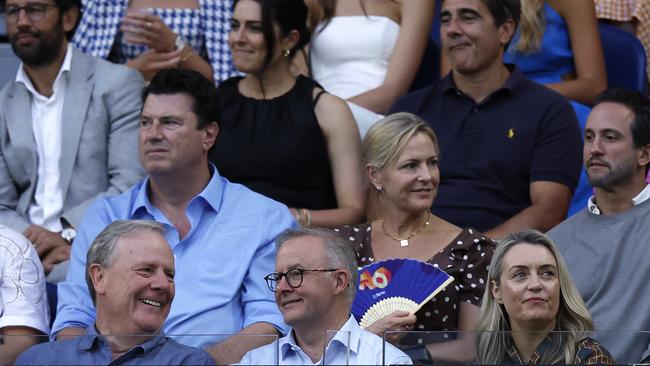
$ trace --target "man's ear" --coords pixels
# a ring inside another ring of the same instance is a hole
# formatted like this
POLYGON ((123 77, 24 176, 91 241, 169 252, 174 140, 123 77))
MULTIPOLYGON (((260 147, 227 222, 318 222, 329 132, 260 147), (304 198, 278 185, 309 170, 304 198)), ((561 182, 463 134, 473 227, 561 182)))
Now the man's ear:
POLYGON ((347 270, 338 270, 334 273, 336 282, 335 281, 335 286, 334 295, 338 295, 347 291, 348 287, 354 285, 350 283, 351 276, 347 270))
POLYGON ((219 127, 217 122, 211 122, 206 124, 204 128, 205 134, 203 142, 205 151, 208 151, 215 143, 219 133, 219 127))
POLYGON ((499 39, 500 43, 504 48, 504 54, 507 50, 505 48, 506 44, 512 41, 516 28, 514 20, 510 18, 505 21, 504 23, 500 25, 498 29, 499 33, 499 39))
POLYGON ((75 6, 71 6, 69 9, 62 13, 62 22, 63 28, 66 33, 71 31, 75 26, 80 15, 80 10, 75 6))
POLYGON ((96 295, 105 294, 106 281, 105 270, 99 263, 94 263, 90 265, 88 270, 96 295))
POLYGON ((648 144, 637 149, 638 161, 639 165, 646 167, 650 164, 650 144, 648 144))
POLYGON ((490 288, 492 295, 497 303, 500 304, 502 304, 503 303, 501 298, 499 285, 495 282, 497 281, 492 280, 490 283, 490 288))

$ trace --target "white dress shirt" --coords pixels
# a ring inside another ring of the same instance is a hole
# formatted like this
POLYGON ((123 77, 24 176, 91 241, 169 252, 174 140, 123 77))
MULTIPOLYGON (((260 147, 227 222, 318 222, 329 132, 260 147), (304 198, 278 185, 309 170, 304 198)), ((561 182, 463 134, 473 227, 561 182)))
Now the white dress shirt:
POLYGON ((59 161, 61 156, 62 138, 62 113, 72 54, 72 46, 68 45, 65 58, 53 85, 53 94, 49 97, 39 94, 34 87, 29 77, 24 70, 23 64, 20 65, 16 78, 16 83, 23 83, 32 96, 31 103, 32 126, 37 150, 38 158, 37 185, 33 202, 30 205, 28 212, 30 222, 55 232, 61 231, 60 217, 63 209, 63 194, 60 182, 60 172, 59 161))
MULTIPOLYGON (((633 207, 640 204, 650 198, 650 184, 647 184, 645 188, 636 196, 632 200, 633 207)), ((588 211, 593 214, 597 215, 601 214, 600 210, 597 206, 595 200, 595 196, 591 196, 588 201, 588 211)))
POLYGON ((384 350, 384 341, 376 335, 364 330, 359 326, 352 315, 348 320, 328 343, 324 353, 324 358, 315 363, 306 355, 296 342, 293 329, 285 336, 276 341, 250 351, 244 355, 239 364, 244 365, 345 365, 379 365, 412 364, 411 360, 405 353, 386 341, 384 350))

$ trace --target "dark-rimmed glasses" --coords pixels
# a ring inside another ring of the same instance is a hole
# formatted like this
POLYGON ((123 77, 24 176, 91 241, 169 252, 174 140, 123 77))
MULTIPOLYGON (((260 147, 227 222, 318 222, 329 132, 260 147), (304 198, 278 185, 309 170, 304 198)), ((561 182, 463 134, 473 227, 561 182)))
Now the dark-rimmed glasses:
POLYGON ((53 7, 58 7, 54 4, 36 3, 29 3, 24 6, 19 6, 11 5, 5 6, 2 10, 2 14, 5 19, 6 23, 13 23, 17 22, 19 15, 20 11, 24 10, 27 16, 32 22, 36 22, 41 20, 44 18, 48 8, 53 7))
POLYGON ((265 280, 270 291, 275 292, 277 287, 277 283, 284 277, 288 285, 292 288, 296 288, 300 287, 303 281, 303 276, 305 272, 334 272, 340 269, 291 269, 291 270, 284 272, 279 273, 275 272, 268 275, 264 277, 265 280))

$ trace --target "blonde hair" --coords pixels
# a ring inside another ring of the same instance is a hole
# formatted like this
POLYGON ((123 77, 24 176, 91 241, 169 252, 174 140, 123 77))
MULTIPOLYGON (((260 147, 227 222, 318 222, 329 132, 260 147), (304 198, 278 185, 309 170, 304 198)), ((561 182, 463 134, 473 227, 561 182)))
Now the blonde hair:
POLYGON ((506 253, 513 247, 519 244, 541 245, 548 249, 553 255, 557 263, 558 276, 560 285, 560 302, 555 329, 559 332, 554 332, 549 336, 555 346, 543 354, 540 364, 574 363, 577 342, 586 336, 589 331, 593 330, 593 322, 584 302, 571 277, 565 262, 550 238, 535 230, 526 230, 510 234, 498 245, 493 254, 488 273, 488 281, 480 310, 479 320, 477 325, 478 335, 478 360, 480 364, 500 364, 506 362, 514 345, 513 341, 509 333, 510 329, 509 317, 504 306, 496 301, 491 290, 494 283, 498 284, 503 270, 502 261, 506 253))
POLYGON ((521 2, 521 17, 519 27, 520 37, 515 46, 516 50, 523 53, 529 53, 534 52, 540 49, 543 35, 545 31, 544 0, 525 0, 521 2))
POLYGON ((403 152, 411 138, 419 133, 423 133, 430 138, 437 152, 438 152, 438 140, 433 130, 419 117, 413 114, 405 112, 401 112, 387 116, 374 124, 367 132, 363 141, 363 155, 364 163, 372 166, 378 169, 382 169, 396 161, 403 152))

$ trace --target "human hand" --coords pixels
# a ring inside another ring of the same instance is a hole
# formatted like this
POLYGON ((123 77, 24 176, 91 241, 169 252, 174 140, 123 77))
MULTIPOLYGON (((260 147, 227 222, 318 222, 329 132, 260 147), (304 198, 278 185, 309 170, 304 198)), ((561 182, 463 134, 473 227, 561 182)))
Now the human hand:
POLYGON ((66 260, 70 259, 70 255, 71 245, 66 245, 64 246, 59 246, 50 251, 45 257, 41 260, 45 274, 49 274, 55 265, 66 260))
POLYGON ((122 19, 120 28, 124 36, 124 40, 128 43, 145 45, 154 50, 162 53, 175 50, 175 43, 177 35, 163 22, 161 18, 156 15, 147 13, 144 9, 136 9, 127 12, 122 19))
POLYGON ((37 225, 32 224, 25 230, 23 234, 27 239, 31 241, 41 259, 45 258, 48 253, 58 247, 69 247, 69 243, 63 239, 59 233, 50 231, 37 225))
POLYGON ((163 69, 176 68, 181 61, 182 50, 177 50, 169 52, 160 53, 153 50, 148 50, 141 54, 137 57, 126 62, 126 65, 141 72, 145 80, 150 80, 159 71, 163 69))
POLYGON ((390 343, 395 344, 399 343, 400 339, 405 335, 404 331, 412 330, 417 318, 415 315, 405 311, 396 311, 380 319, 369 326, 364 330, 366 330, 380 336, 387 331, 392 331, 396 333, 386 333, 386 338, 390 343))

